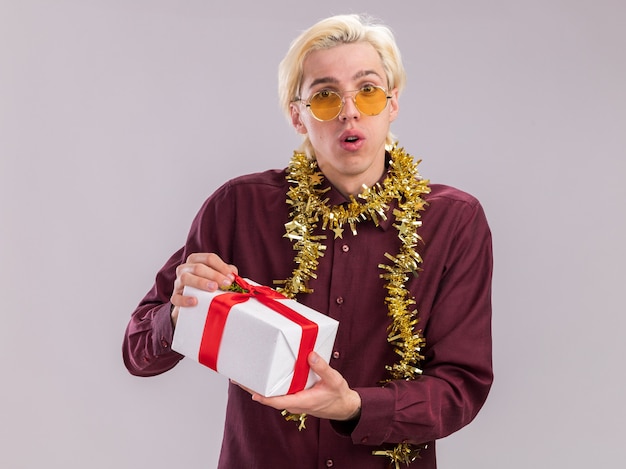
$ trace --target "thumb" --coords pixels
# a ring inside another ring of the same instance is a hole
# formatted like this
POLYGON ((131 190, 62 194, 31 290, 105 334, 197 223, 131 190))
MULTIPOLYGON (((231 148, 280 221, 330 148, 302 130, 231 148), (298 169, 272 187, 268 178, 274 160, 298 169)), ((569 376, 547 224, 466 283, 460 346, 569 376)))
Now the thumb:
POLYGON ((330 370, 330 366, 328 364, 320 355, 313 351, 308 355, 308 362, 310 367, 320 378, 324 378, 325 374, 326 376, 330 370))

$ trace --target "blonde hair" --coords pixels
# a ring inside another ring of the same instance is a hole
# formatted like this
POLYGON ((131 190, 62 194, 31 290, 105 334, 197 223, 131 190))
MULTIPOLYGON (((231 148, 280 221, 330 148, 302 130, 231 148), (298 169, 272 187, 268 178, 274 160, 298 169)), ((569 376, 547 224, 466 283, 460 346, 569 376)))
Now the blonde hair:
MULTIPOLYGON (((279 105, 290 121, 290 106, 293 101, 300 98, 299 94, 302 83, 304 62, 310 52, 317 50, 329 49, 338 45, 362 42, 366 42, 372 45, 379 55, 386 74, 387 83, 389 90, 397 89, 399 94, 405 86, 406 76, 400 53, 392 32, 387 26, 376 23, 370 17, 354 14, 333 16, 320 21, 305 31, 293 41, 286 55, 279 65, 278 80, 279 105)), ((313 154, 308 136, 305 135, 301 150, 312 156, 313 154)), ((391 145, 396 138, 389 131, 386 144, 391 145)))

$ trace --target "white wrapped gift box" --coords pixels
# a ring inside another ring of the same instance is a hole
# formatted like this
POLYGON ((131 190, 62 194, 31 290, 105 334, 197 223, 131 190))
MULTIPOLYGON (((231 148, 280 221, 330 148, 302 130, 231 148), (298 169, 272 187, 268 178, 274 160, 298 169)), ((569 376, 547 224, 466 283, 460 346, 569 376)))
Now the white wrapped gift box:
MULTIPOLYGON (((226 314, 222 313, 220 319, 218 303, 232 301, 227 296, 214 303, 214 299, 223 295, 241 295, 237 293, 218 290, 212 293, 185 286, 184 295, 197 297, 198 303, 193 307, 181 307, 175 330, 172 348, 183 355, 207 366, 242 385, 265 396, 275 396, 287 394, 311 387, 319 378, 308 367, 306 360, 311 346, 324 360, 329 361, 338 327, 337 321, 297 302, 287 298, 268 300, 282 305, 278 309, 288 310, 285 316, 262 303, 255 293, 240 303, 230 306, 226 314), (212 359, 207 361, 207 349, 212 359), (317 328, 316 335, 311 330, 317 328)), ((243 283, 250 287, 273 291, 244 278, 243 283)))

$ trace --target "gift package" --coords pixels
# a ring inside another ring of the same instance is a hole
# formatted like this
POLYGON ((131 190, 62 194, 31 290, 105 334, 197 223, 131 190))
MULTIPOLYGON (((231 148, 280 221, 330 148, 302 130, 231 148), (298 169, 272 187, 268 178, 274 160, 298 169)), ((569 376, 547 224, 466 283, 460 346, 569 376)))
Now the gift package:
POLYGON ((311 351, 315 351, 328 363, 332 351, 338 326, 337 321, 282 295, 269 287, 259 285, 248 279, 236 277, 236 290, 208 292, 185 286, 184 295, 197 297, 197 306, 180 308, 171 349, 206 366, 251 390, 268 397, 294 393, 312 386, 319 378, 309 368, 307 358, 311 351))

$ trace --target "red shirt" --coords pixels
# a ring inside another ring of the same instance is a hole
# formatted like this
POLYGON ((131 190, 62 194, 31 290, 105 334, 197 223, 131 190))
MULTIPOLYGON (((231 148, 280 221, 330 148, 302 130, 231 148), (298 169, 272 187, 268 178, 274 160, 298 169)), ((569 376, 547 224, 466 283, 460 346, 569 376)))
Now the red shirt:
MULTIPOLYGON (((254 402, 238 386, 230 386, 219 468, 333 468, 386 469, 391 461, 387 457, 373 456, 371 451, 392 447, 398 442, 429 443, 410 468, 427 469, 436 468, 434 440, 447 436, 470 422, 484 403, 492 382, 491 347, 491 286, 492 260, 490 231, 479 202, 471 196, 448 186, 431 185, 431 193, 424 197, 429 204, 422 214, 423 225, 418 232, 425 243, 419 246, 423 270, 406 284, 415 297, 420 319, 418 327, 423 329, 426 342, 423 375, 413 381, 393 381, 383 387, 378 384, 388 377, 384 367, 398 360, 387 340, 388 317, 380 265, 388 263, 384 253, 397 254, 400 243, 391 210, 377 228, 371 220, 358 223, 356 237, 346 228, 342 238, 334 239, 333 231, 325 230, 327 248, 317 270, 318 279, 309 282, 315 293, 298 295, 297 300, 340 321, 331 364, 362 397, 362 412, 356 426, 308 417, 305 431, 298 432, 295 422, 286 422, 279 412, 254 402)), ((172 368, 183 357, 170 349, 173 334, 169 304, 177 267, 193 252, 215 252, 227 262, 237 266, 241 275, 271 287, 276 279, 288 279, 294 267, 292 243, 283 236, 289 208, 285 201, 288 187, 284 171, 274 170, 240 177, 226 183, 207 200, 194 220, 185 246, 173 255, 159 272, 154 285, 132 315, 123 344, 124 362, 131 373, 142 376, 156 375, 172 368)), ((332 205, 347 201, 333 187, 327 194, 332 205)))

